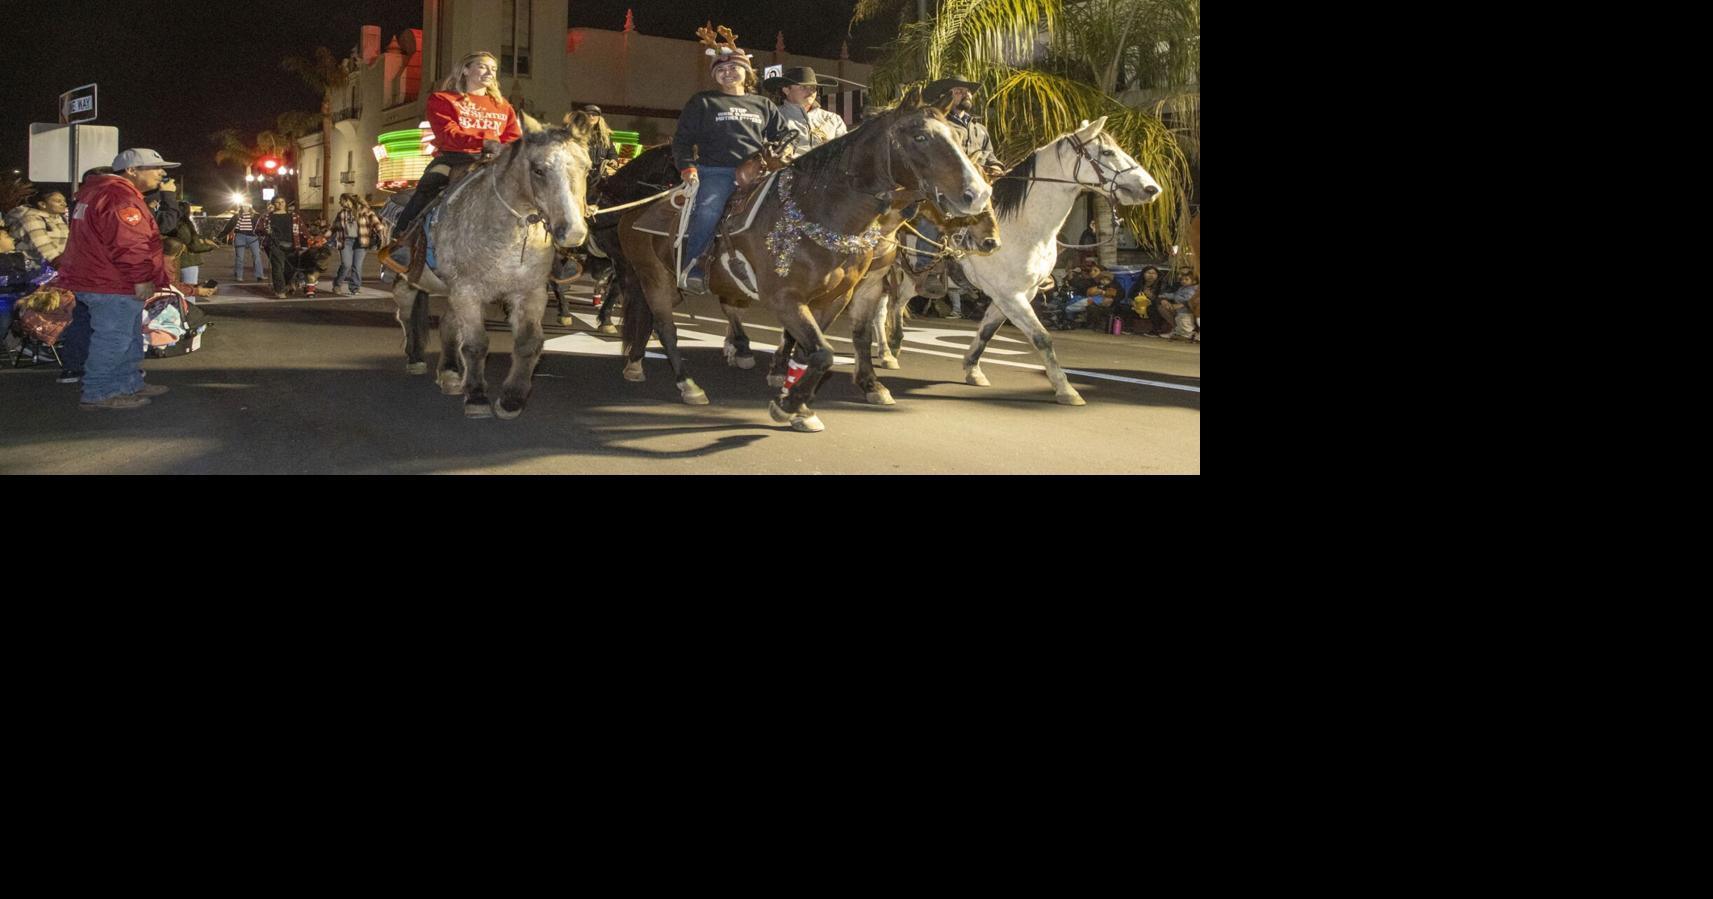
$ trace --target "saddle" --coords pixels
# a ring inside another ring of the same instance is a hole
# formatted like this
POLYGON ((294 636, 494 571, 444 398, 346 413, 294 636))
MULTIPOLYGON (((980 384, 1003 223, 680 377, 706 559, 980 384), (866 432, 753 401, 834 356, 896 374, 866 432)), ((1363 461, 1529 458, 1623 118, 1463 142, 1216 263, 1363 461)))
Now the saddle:
POLYGON ((435 199, 422 209, 406 231, 394 235, 390 243, 379 251, 379 261, 385 266, 404 276, 413 284, 419 279, 426 263, 427 225, 433 212, 436 219, 440 207, 464 179, 486 164, 488 161, 460 161, 447 163, 449 169, 448 184, 435 199), (394 251, 403 246, 410 254, 409 265, 402 265, 391 258, 394 251))
MULTIPOLYGON (((726 209, 715 232, 716 240, 709 243, 710 253, 721 235, 741 233, 752 223, 764 185, 770 183, 769 177, 790 163, 790 146, 783 143, 768 145, 745 160, 736 170, 735 179, 736 188, 727 202, 726 209)), ((679 199, 688 195, 686 191, 667 196, 668 202, 651 204, 633 224, 634 230, 673 238, 675 244, 682 242, 689 218, 685 208, 690 201, 679 199)))

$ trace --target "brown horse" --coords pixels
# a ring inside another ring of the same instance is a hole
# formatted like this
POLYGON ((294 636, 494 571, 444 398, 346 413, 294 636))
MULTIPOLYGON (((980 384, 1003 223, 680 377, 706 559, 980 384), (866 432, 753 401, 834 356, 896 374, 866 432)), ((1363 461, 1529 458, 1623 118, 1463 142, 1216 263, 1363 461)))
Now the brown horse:
MULTIPOLYGON (((993 190, 965 154, 943 116, 913 93, 896 109, 798 159, 758 190, 756 217, 747 229, 727 234, 724 224, 708 250, 709 291, 718 296, 727 319, 739 328, 739 310, 758 300, 771 311, 800 349, 780 396, 768 405, 772 418, 801 432, 825 429, 808 406, 834 362, 834 352, 823 331, 840 313, 877 256, 887 251, 908 207, 928 198, 949 215, 973 215, 988 206, 993 190)), ((672 310, 682 298, 676 287, 673 238, 636 230, 633 226, 654 204, 624 214, 619 228, 623 253, 636 277, 626 279, 625 347, 627 380, 643 380, 642 361, 651 328, 661 340, 684 401, 697 405, 708 400, 689 376, 677 345, 672 310)))

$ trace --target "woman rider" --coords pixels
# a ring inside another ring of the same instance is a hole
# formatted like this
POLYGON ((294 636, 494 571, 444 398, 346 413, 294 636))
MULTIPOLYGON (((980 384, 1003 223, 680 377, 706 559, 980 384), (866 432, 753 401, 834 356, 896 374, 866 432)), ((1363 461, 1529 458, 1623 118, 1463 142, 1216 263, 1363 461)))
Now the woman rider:
POLYGON ((401 238, 419 213, 446 188, 454 165, 474 164, 482 155, 493 156, 505 145, 522 137, 522 129, 517 113, 501 94, 497 81, 498 61, 493 54, 481 51, 467 55, 427 100, 426 111, 434 136, 437 152, 417 186, 414 195, 394 225, 394 234, 401 238))
POLYGON ((736 46, 735 36, 722 25, 718 35, 704 27, 697 31, 712 58, 710 70, 720 89, 696 93, 682 109, 672 144, 674 160, 685 183, 699 183, 685 241, 685 260, 691 264, 685 289, 696 294, 706 292, 700 257, 710 243, 729 197, 735 189, 735 170, 749 156, 760 151, 765 141, 777 141, 793 135, 775 102, 752 92, 757 82, 749 55, 736 46))

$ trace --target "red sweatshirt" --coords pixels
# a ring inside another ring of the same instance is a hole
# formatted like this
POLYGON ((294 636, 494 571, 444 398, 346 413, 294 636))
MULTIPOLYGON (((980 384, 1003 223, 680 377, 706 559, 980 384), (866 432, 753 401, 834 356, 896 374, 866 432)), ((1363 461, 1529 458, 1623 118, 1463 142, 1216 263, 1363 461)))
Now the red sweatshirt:
POLYGON ((66 252, 58 259, 59 277, 56 286, 76 292, 132 295, 137 283, 154 282, 158 289, 173 283, 164 262, 160 232, 143 196, 131 182, 115 174, 90 178, 77 193, 66 252))
POLYGON ((518 140, 522 134, 520 120, 510 104, 492 99, 484 94, 463 94, 452 90, 432 93, 425 107, 435 138, 434 144, 439 151, 466 153, 481 153, 484 140, 497 140, 504 144, 518 140))

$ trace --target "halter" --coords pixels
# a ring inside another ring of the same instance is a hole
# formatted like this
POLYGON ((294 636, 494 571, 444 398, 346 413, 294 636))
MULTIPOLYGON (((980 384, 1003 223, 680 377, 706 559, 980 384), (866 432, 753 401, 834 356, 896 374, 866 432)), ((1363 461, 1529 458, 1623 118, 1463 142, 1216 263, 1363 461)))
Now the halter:
POLYGON ((1121 176, 1141 167, 1138 163, 1122 170, 1104 167, 1088 149, 1095 141, 1080 141, 1074 133, 1066 136, 1078 158, 1074 168, 1072 179, 1016 176, 1007 175, 995 180, 1021 180, 1033 182, 1064 183, 1075 184, 1085 188, 1091 187, 1078 178, 1083 161, 1087 161, 1096 172, 1097 185, 1094 189, 1109 200, 1108 208, 1112 216, 1112 237, 1092 244, 1067 244, 1061 241, 1056 241, 1061 249, 1083 249, 1096 248, 1115 242, 1122 222, 1117 209, 1122 204, 1118 196, 1118 181, 1121 176), (1104 177, 1109 171, 1111 175, 1110 183, 1104 177))

